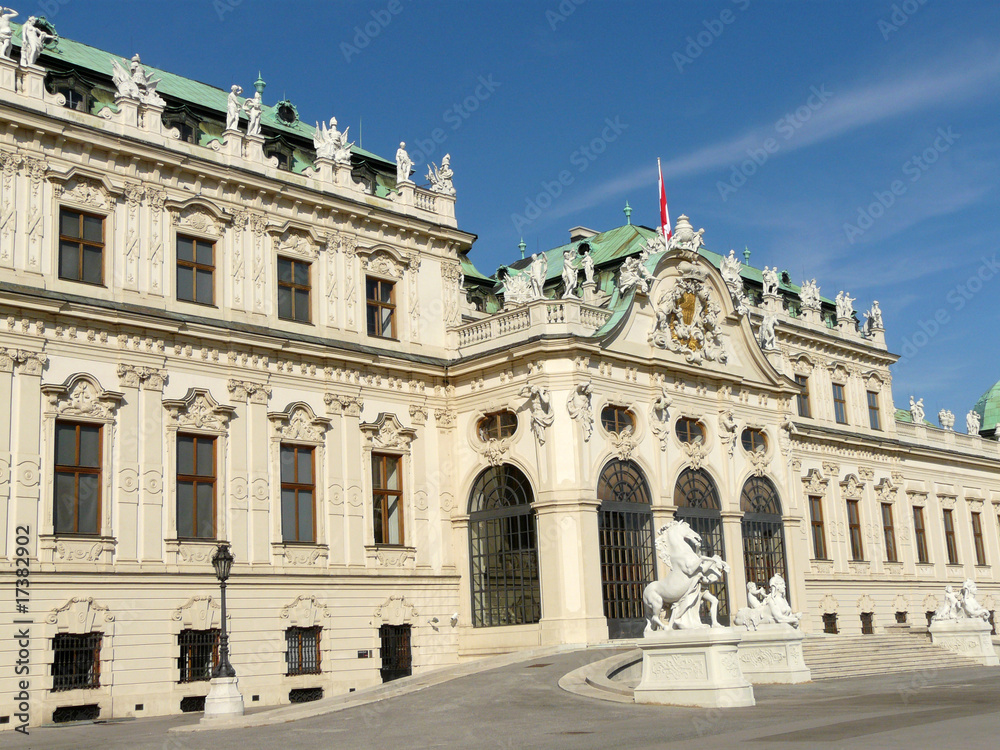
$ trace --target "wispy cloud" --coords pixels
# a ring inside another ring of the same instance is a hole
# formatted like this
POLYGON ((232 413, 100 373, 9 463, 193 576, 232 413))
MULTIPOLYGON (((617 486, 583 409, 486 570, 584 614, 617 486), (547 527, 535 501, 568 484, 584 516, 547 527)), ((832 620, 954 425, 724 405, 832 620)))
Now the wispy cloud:
MULTIPOLYGON (((840 91, 830 85, 833 96, 792 139, 782 143, 779 151, 772 158, 833 139, 859 129, 928 107, 944 105, 982 95, 986 89, 996 87, 1000 76, 1000 55, 986 58, 951 60, 903 77, 840 91)), ((757 147, 767 138, 776 136, 774 121, 754 127, 741 134, 663 162, 664 181, 726 168, 747 157, 747 149, 757 147)), ((545 223, 591 208, 644 186, 656 186, 656 168, 650 163, 611 180, 592 187, 574 199, 569 200, 545 214, 545 223)))

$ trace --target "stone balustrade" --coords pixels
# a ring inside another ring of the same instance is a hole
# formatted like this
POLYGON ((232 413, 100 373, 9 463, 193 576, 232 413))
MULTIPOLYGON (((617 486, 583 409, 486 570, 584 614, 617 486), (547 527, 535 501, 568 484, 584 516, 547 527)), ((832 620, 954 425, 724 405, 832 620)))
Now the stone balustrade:
POLYGON ((920 425, 909 422, 896 421, 895 425, 897 434, 901 440, 933 448, 955 450, 965 453, 995 457, 1000 457, 1000 443, 994 440, 982 438, 978 435, 970 435, 925 424, 920 425))
POLYGON ((611 312, 605 309, 587 305, 576 299, 560 299, 556 300, 538 300, 510 310, 505 310, 489 317, 452 328, 449 332, 449 345, 461 349, 464 355, 508 345, 541 334, 551 335, 556 334, 591 336, 611 318, 611 312))

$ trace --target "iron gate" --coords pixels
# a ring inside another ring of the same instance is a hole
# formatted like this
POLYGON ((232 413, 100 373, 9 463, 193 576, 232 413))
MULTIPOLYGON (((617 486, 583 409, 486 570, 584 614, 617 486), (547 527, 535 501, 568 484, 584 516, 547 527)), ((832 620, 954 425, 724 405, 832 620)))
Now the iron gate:
MULTIPOLYGON (((762 587, 768 586, 772 576, 779 573, 788 582, 784 534, 780 502, 776 489, 771 481, 765 477, 752 476, 745 482, 741 496, 741 509, 744 513, 741 523, 746 581, 762 587)), ((790 604, 791 598, 790 592, 786 592, 790 604)))
POLYGON ((412 675, 411 637, 411 625, 382 625, 379 632, 380 636, 381 674, 383 683, 412 675))
MULTIPOLYGON (((720 499, 715 483, 705 470, 688 468, 681 472, 675 485, 674 501, 677 508, 674 517, 688 523, 695 532, 699 534, 702 540, 701 554, 709 556, 719 555, 725 561, 725 552, 720 499)), ((717 614, 718 621, 725 626, 730 625, 730 611, 726 578, 709 585, 708 589, 718 600, 719 604, 717 614)), ((703 602, 701 606, 701 618, 703 623, 710 624, 710 612, 708 603, 703 602)))

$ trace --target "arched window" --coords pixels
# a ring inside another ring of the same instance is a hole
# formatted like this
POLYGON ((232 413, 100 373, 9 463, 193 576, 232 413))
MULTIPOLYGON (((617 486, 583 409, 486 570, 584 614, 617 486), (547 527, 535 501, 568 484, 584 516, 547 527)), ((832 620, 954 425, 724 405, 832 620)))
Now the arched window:
POLYGON ((477 476, 470 493, 469 512, 470 553, 473 625, 480 627, 534 623, 540 621, 540 588, 536 536, 536 518, 531 506, 533 495, 529 482, 521 471, 509 464, 486 468, 477 476))
POLYGON ((681 443, 694 443, 700 439, 704 441, 704 427, 697 419, 686 417, 681 417, 675 424, 675 432, 678 438, 681 443))
POLYGON ((788 579, 780 498, 774 485, 767 477, 751 476, 746 482, 741 493, 740 507, 744 514, 741 524, 742 529, 744 562, 747 582, 753 582, 760 586, 766 586, 774 574, 781 574, 787 583, 788 579))
POLYGON ((629 411, 626 407, 613 405, 608 405, 603 408, 601 414, 601 422, 604 429, 610 433, 621 433, 627 428, 634 428, 634 419, 629 411))
POLYGON ((642 593, 646 585, 655 579, 653 532, 653 521, 650 490, 641 469, 633 462, 614 459, 605 466, 598 481, 597 494, 601 504, 599 511, 599 532, 604 609, 611 638, 637 637, 641 634, 644 624, 642 593))
MULTIPOLYGON (((688 468, 680 472, 674 490, 675 518, 686 521, 702 538, 701 554, 708 556, 719 555, 725 560, 724 538, 721 514, 721 503, 718 490, 710 475, 705 470, 688 468)), ((720 623, 728 625, 730 613, 728 602, 728 592, 724 580, 710 585, 710 590, 719 600, 718 616, 720 623)), ((703 605, 702 618, 707 624, 709 620, 707 605, 703 605)))

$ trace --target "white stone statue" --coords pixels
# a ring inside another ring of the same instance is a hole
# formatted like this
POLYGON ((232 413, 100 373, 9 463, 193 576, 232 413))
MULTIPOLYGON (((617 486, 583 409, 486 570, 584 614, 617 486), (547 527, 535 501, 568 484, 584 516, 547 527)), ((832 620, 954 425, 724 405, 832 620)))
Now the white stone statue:
POLYGON ((9 58, 11 50, 11 42, 13 31, 10 25, 10 19, 17 16, 18 12, 9 7, 0 6, 0 55, 9 58))
POLYGON ((661 450, 665 450, 669 434, 670 413, 669 409, 672 404, 672 397, 669 393, 666 388, 661 388, 659 396, 653 399, 650 410, 650 419, 651 431, 659 438, 661 445, 661 450))
POLYGON ((635 288, 637 288, 648 295, 650 288, 650 282, 654 280, 653 276, 642 263, 638 257, 633 256, 626 259, 621 267, 619 275, 619 289, 621 294, 625 294, 635 288))
POLYGON ((261 135, 261 121, 263 106, 261 92, 255 91, 254 97, 246 99, 243 103, 243 110, 247 113, 248 119, 247 136, 258 137, 261 135))
POLYGON ((570 298, 575 297, 573 293, 577 285, 578 270, 575 265, 576 253, 574 249, 564 251, 563 256, 562 280, 564 287, 562 298, 570 298))
POLYGON ((239 97, 243 92, 242 87, 235 84, 231 86, 231 91, 227 98, 227 114, 226 129, 234 131, 239 129, 239 123, 241 107, 239 97))
POLYGON ((854 311, 853 303, 856 299, 851 297, 848 292, 840 291, 835 299, 837 316, 838 319, 848 319, 853 317, 854 311))
POLYGON ((453 184, 453 172, 450 166, 450 154, 445 154, 442 160, 440 168, 432 162, 429 167, 427 178, 430 183, 430 189, 434 192, 446 195, 454 196, 456 193, 453 184))
POLYGON ((808 310, 820 310, 821 306, 821 298, 819 289, 815 277, 811 280, 803 281, 800 290, 800 297, 802 308, 808 310))
POLYGON ((704 245, 703 238, 704 228, 694 231, 687 216, 682 214, 678 218, 672 235, 667 245, 667 250, 671 252, 678 251, 683 255, 695 256, 704 245))
POLYGON ((533 300, 531 279, 529 273, 524 273, 516 274, 506 268, 506 275, 503 281, 503 294, 505 303, 505 307, 512 307, 525 304, 533 300))
POLYGON ((117 89, 117 96, 137 100, 146 105, 157 106, 164 106, 165 102, 156 91, 156 86, 162 79, 154 79, 149 75, 141 64, 140 56, 136 53, 129 63, 129 70, 125 69, 116 59, 112 58, 112 77, 117 89))
POLYGON ((22 36, 22 43, 20 55, 20 65, 24 67, 35 65, 46 43, 56 39, 56 35, 44 31, 37 25, 38 17, 32 16, 27 19, 21 30, 22 36))
POLYGON ((732 409, 728 409, 720 413, 718 421, 720 439, 723 445, 727 446, 729 455, 732 456, 735 448, 736 433, 738 428, 738 424, 732 409))
POLYGON ((670 569, 665 579, 655 580, 645 587, 642 598, 647 623, 643 634, 647 636, 658 630, 707 628, 701 621, 699 609, 703 600, 710 605, 711 627, 720 627, 717 619, 718 601, 705 586, 722 580, 731 567, 718 555, 710 557, 701 554, 702 539, 685 521, 674 519, 659 529, 656 538, 656 547, 659 557, 670 569), (672 605, 670 616, 666 625, 660 618, 665 605, 672 605))
POLYGON ((978 435, 981 427, 981 422, 979 414, 975 410, 970 410, 967 415, 966 420, 968 435, 978 435))
POLYGON ((762 272, 763 284, 763 292, 764 296, 778 296, 779 279, 777 266, 770 268, 766 265, 762 272))
POLYGON ((741 274, 743 264, 741 260, 736 257, 735 251, 731 249, 730 254, 723 257, 720 263, 720 271, 723 278, 727 285, 736 284, 742 285, 741 274))
POLYGON ((530 409, 531 429, 540 446, 545 444, 545 429, 550 426, 554 421, 549 394, 547 390, 539 386, 527 385, 520 391, 520 395, 528 399, 527 407, 530 409))
POLYGON ((766 351, 778 349, 776 340, 775 327, 777 323, 777 314, 771 311, 766 311, 763 315, 762 323, 759 330, 758 338, 761 348, 766 351))
POLYGON ((865 326, 868 333, 878 330, 884 330, 882 314, 877 300, 872 302, 872 307, 864 315, 866 321, 865 326))
POLYGON ((949 410, 941 409, 938 414, 939 423, 943 429, 952 431, 954 429, 955 417, 954 413, 949 410))
POLYGON ((990 612, 977 601, 977 584, 971 579, 966 579, 961 589, 960 596, 959 616, 971 619, 980 619, 984 621, 989 621, 990 612))
POLYGON ((913 396, 910 396, 910 411, 912 422, 915 424, 923 424, 925 415, 924 407, 922 398, 916 401, 915 401, 913 396))
POLYGON ((739 610, 734 618, 734 624, 745 626, 747 630, 754 629, 763 624, 786 624, 798 629, 802 615, 792 611, 786 597, 786 585, 782 575, 776 574, 769 581, 769 591, 760 588, 752 581, 747 583, 748 599, 748 606, 739 610))
POLYGON ((581 266, 584 273, 585 281, 586 284, 594 284, 594 275, 595 265, 591 254, 589 251, 583 253, 581 257, 581 266))
POLYGON ((406 182, 410 182, 410 173, 412 169, 413 163, 405 148, 405 142, 400 142, 399 147, 396 153, 396 158, 397 172, 396 179, 397 185, 406 182))
POLYGON ((955 620, 959 619, 961 608, 960 602, 951 585, 947 585, 944 594, 944 600, 932 616, 931 622, 955 620))
POLYGON ((339 164, 349 164, 352 143, 347 142, 348 127, 341 133, 337 128, 337 118, 331 117, 329 127, 324 123, 316 123, 313 139, 318 158, 325 158, 333 160, 339 164))
POLYGON ((548 261, 547 256, 543 253, 532 254, 532 260, 529 269, 532 295, 532 299, 543 299, 544 295, 543 291, 548 271, 548 261))
POLYGON ((570 394, 567 401, 567 406, 570 417, 575 421, 579 421, 583 429, 585 442, 590 440, 593 430, 592 390, 592 382, 588 381, 577 386, 570 394))

